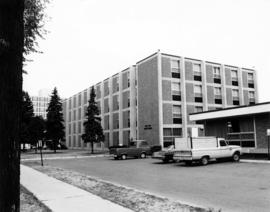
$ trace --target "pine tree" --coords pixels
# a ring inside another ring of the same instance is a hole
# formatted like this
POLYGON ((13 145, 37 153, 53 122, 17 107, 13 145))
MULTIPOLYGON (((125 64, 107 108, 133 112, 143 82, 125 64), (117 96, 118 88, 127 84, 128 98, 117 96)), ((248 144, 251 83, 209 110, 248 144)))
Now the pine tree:
POLYGON ((29 137, 29 141, 31 145, 37 146, 37 144, 39 140, 43 140, 44 136, 45 125, 45 121, 42 116, 34 116, 36 117, 32 117, 30 122, 29 125, 29 132, 30 136, 29 137))
POLYGON ((85 143, 90 143, 91 145, 91 152, 93 155, 94 151, 94 143, 98 143, 102 141, 104 141, 104 137, 103 130, 101 124, 101 118, 97 115, 99 115, 99 111, 97 105, 97 104, 95 101, 95 96, 96 98, 94 87, 91 88, 90 98, 88 102, 88 105, 86 115, 87 119, 84 123, 85 132, 82 136, 82 140, 83 139, 85 143))
POLYGON ((59 140, 64 140, 64 134, 65 136, 63 121, 64 123, 62 109, 62 104, 56 88, 55 87, 52 93, 50 102, 47 110, 47 114, 46 129, 47 130, 46 134, 46 138, 52 140, 53 144, 54 152, 56 152, 57 145, 59 144, 59 140))
POLYGON ((33 105, 28 93, 23 91, 23 95, 22 110, 22 120, 20 138, 20 143, 23 144, 24 149, 25 151, 25 145, 26 143, 30 143, 30 137, 29 126, 32 119, 34 115, 34 112, 33 105))

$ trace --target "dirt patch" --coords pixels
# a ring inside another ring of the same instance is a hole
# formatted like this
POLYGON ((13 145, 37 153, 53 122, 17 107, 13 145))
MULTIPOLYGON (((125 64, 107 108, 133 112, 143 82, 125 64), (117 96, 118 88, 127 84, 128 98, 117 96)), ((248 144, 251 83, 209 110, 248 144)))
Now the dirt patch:
POLYGON ((25 188, 22 185, 20 188, 20 211, 23 212, 53 212, 43 204, 30 192, 25 188))
POLYGON ((213 212, 217 210, 211 209, 207 209, 181 204, 180 202, 172 201, 166 198, 160 197, 153 195, 129 188, 113 184, 105 181, 99 180, 83 174, 55 167, 45 165, 47 166, 42 167, 38 164, 34 162, 26 164, 29 165, 33 168, 50 176, 75 186, 92 193, 103 198, 128 208, 135 211, 142 212, 159 212, 163 211, 174 212, 213 212))

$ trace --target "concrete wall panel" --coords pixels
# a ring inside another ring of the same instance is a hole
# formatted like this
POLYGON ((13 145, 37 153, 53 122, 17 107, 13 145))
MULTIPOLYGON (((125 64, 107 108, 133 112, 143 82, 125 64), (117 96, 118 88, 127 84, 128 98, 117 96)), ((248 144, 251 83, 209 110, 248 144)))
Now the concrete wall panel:
POLYGON ((163 107, 163 124, 173 124, 172 108, 172 104, 165 104, 164 102, 163 107))
POLYGON ((139 135, 139 139, 145 139, 151 144, 159 144, 159 109, 158 86, 158 60, 157 56, 156 56, 144 62, 143 62, 138 65, 138 121, 139 135), (145 129, 145 125, 150 125, 152 129, 145 129))
POLYGON ((169 77, 170 79, 171 75, 171 68, 170 59, 165 57, 162 57, 162 77, 169 77))
POLYGON ((170 101, 172 100, 171 86, 171 82, 167 80, 163 80, 162 83, 162 96, 163 100, 170 101))

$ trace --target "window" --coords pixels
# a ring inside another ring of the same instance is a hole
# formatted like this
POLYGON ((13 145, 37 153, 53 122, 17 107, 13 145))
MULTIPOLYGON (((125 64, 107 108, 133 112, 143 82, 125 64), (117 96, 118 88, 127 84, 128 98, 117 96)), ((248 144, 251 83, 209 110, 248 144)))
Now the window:
POLYGON ((231 70, 231 76, 232 80, 233 78, 237 79, 238 78, 237 71, 238 70, 231 70))
POLYGON ((128 96, 127 102, 128 100, 127 105, 129 108, 130 106, 130 96, 128 96))
POLYGON ((81 122, 79 122, 78 125, 78 133, 81 133, 81 122))
POLYGON ((193 71, 197 73, 201 73, 201 65, 199 64, 193 64, 193 71))
POLYGON ((130 73, 128 71, 127 76, 127 87, 130 87, 130 73))
POLYGON ((213 69, 214 81, 214 83, 221 84, 221 78, 220 71, 220 67, 215 67, 214 65, 213 69))
POLYGON ((79 108, 78 111, 78 118, 80 121, 81 117, 81 108, 79 108))
POLYGON ((172 90, 172 99, 175 101, 181 101, 181 90, 180 83, 176 83, 174 82, 171 84, 172 88, 171 86, 172 90))
POLYGON ((255 92, 253 91, 249 91, 249 103, 250 105, 254 105, 255 103, 255 92))
POLYGON ((214 66, 213 69, 214 78, 215 77, 220 78, 220 67, 218 67, 214 66))
POLYGON ((221 96, 221 88, 217 87, 215 87, 214 90, 214 95, 217 96, 221 96))
POLYGON ((235 89, 234 90, 233 88, 232 93, 233 98, 239 98, 239 91, 235 89))
POLYGON ((248 80, 248 87, 250 88, 254 88, 254 75, 252 73, 248 73, 248 78, 247 76, 248 80))
POLYGON ((76 120, 76 110, 74 110, 73 113, 73 120, 76 120))
POLYGON ((196 94, 200 94, 201 96, 202 92, 202 86, 200 85, 195 85, 194 88, 194 93, 196 94))
POLYGON ((116 110, 120 109, 119 108, 119 96, 118 95, 114 96, 116 97, 116 110))
POLYGON ((238 86, 238 79, 237 70, 231 70, 232 85, 234 86, 238 86))
POLYGON ((171 66, 172 78, 180 78, 180 68, 179 61, 177 60, 171 60, 171 66))
POLYGON ((167 147, 174 144, 174 138, 177 137, 181 137, 182 135, 182 128, 163 128, 163 136, 164 136, 163 138, 164 142, 163 146, 166 147, 167 147))
POLYGON ((181 117, 181 106, 179 105, 173 105, 173 117, 177 118, 181 117))
POLYGON ((203 102, 202 95, 202 86, 200 85, 195 85, 194 87, 195 101, 196 102, 203 102))
POLYGON ((87 102, 87 90, 85 90, 84 93, 84 104, 88 103, 87 102))
POLYGON ((222 104, 222 103, 221 88, 217 87, 215 87, 214 90, 215 100, 215 104, 222 104))
POLYGON ((254 91, 249 91, 249 97, 250 99, 254 99, 255 98, 255 94, 254 91))
POLYGON ((203 107, 201 106, 195 106, 195 113, 203 112, 203 107))
POLYGON ((181 110, 181 106, 179 105, 173 105, 173 123, 176 124, 181 124, 182 122, 181 110))
POLYGON ((194 78, 195 81, 201 81, 201 65, 199 64, 193 64, 193 68, 194 78))
POLYGON ((247 76, 248 80, 249 81, 253 81, 254 79, 254 75, 252 73, 248 73, 248 78, 247 76))
POLYGON ((78 99, 79 103, 78 103, 80 107, 81 103, 81 93, 80 93, 78 99))
POLYGON ((119 91, 119 77, 114 78, 116 79, 116 91, 119 91))
POLYGON ((74 96, 73 101, 73 106, 75 109, 76 105, 76 96, 74 96))
POLYGON ((239 105, 239 91, 235 89, 233 89, 232 92, 233 101, 233 105, 239 105))
POLYGON ((130 111, 128 111, 128 127, 130 127, 130 111))

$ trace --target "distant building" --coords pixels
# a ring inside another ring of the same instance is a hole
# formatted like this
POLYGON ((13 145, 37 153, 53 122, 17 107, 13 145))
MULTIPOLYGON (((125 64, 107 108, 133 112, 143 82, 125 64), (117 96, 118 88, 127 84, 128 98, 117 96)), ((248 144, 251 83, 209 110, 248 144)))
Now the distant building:
POLYGON ((31 100, 33 103, 34 111, 34 115, 37 116, 42 116, 45 120, 46 118, 47 113, 46 111, 50 100, 49 91, 46 89, 47 90, 43 89, 39 91, 39 95, 37 96, 31 96, 31 100))
POLYGON ((268 143, 267 133, 267 129, 270 129, 270 102, 266 102, 264 103, 257 104, 250 106, 243 106, 218 110, 192 114, 189 116, 190 120, 194 121, 198 124, 202 124, 203 126, 204 135, 209 136, 213 136, 222 137, 226 139, 230 145, 239 145, 243 148, 244 152, 251 153, 267 153, 268 143))
MULTIPOLYGON (((127 144, 132 139, 145 139, 151 144, 160 144, 163 146, 167 146, 173 143, 175 137, 187 137, 191 132, 194 127, 201 127, 202 125, 190 120, 188 114, 196 112, 207 111, 243 105, 251 105, 258 102, 256 74, 255 70, 246 68, 172 55, 158 52, 138 62, 134 65, 108 78, 94 86, 96 93, 96 100, 100 110, 105 137, 105 147, 118 144, 127 144)), ((85 147, 81 138, 84 129, 83 125, 87 104, 90 94, 90 87, 67 99, 63 103, 66 131, 66 141, 68 147, 80 148, 85 147)))

